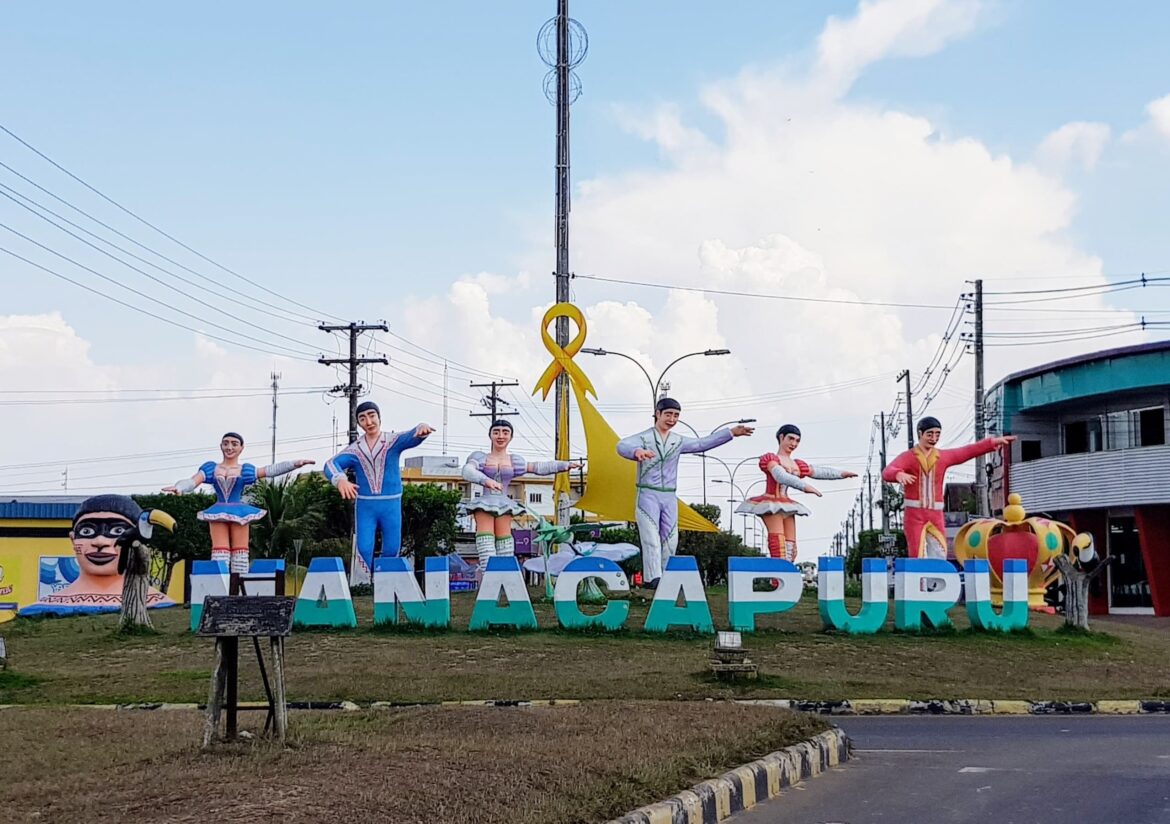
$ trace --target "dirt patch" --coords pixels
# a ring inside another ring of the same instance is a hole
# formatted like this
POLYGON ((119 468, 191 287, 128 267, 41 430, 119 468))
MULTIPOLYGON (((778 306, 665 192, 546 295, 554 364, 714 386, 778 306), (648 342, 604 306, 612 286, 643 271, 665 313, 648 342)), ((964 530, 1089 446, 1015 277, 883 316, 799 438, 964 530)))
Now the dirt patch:
MULTIPOLYGON (((432 707, 358 712, 293 713, 293 745, 283 750, 260 740, 201 753, 197 746, 203 717, 197 712, 26 708, 0 710, 0 805, 9 821, 83 821, 198 822, 355 820, 360 821, 549 824, 602 821, 820 732, 827 727, 819 718, 772 709, 723 703, 607 702, 559 708, 510 708, 432 707)), ((262 713, 243 720, 262 724, 262 713)))

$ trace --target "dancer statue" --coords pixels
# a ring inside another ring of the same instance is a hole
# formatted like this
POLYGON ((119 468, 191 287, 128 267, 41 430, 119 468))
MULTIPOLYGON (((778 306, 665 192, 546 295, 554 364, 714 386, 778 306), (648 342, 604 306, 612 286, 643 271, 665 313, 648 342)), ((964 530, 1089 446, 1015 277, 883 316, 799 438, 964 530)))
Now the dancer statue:
POLYGON ((376 534, 381 531, 383 556, 397 557, 401 549, 401 508, 402 486, 399 456, 405 450, 419 446, 435 429, 421 422, 411 432, 394 432, 387 434, 381 430, 380 409, 373 401, 364 401, 356 407, 356 422, 363 431, 356 441, 325 463, 324 473, 345 500, 355 500, 355 553, 351 573, 351 583, 368 583, 371 579, 376 534), (345 474, 348 469, 354 472, 356 483, 349 481, 345 474))
POLYGON ((766 477, 765 493, 748 499, 736 508, 736 513, 758 515, 764 523, 767 533, 767 548, 769 556, 795 562, 797 554, 796 529, 796 516, 810 515, 808 508, 786 495, 788 486, 821 498, 821 492, 803 479, 836 480, 856 477, 856 473, 825 466, 813 466, 792 456, 801 440, 800 428, 792 424, 785 424, 777 430, 778 452, 764 454, 759 460, 759 467, 766 477))
POLYGON ((258 468, 251 464, 238 462, 244 446, 243 437, 234 431, 223 434, 220 445, 222 462, 206 461, 194 475, 161 490, 173 494, 184 494, 192 492, 205 483, 213 485, 217 503, 195 516, 209 525, 212 547, 211 560, 221 560, 229 564, 231 572, 245 573, 249 567, 249 525, 267 515, 266 510, 242 502, 244 490, 261 479, 281 476, 303 466, 314 464, 314 460, 302 459, 281 462, 258 468))
POLYGON ((494 555, 515 555, 514 541, 511 532, 513 516, 525 513, 524 506, 507 495, 510 482, 524 474, 551 475, 581 467, 580 463, 556 461, 527 462, 522 456, 508 453, 508 447, 513 437, 513 425, 503 418, 492 421, 489 432, 490 452, 475 451, 468 456, 462 472, 463 479, 484 486, 483 496, 459 504, 461 514, 472 514, 475 525, 475 541, 479 564, 476 575, 481 577, 488 558, 494 555))
POLYGON ((921 419, 917 426, 918 442, 915 447, 902 453, 887 465, 882 474, 883 481, 902 485, 904 496, 904 529, 909 557, 947 558, 947 543, 944 515, 944 496, 945 474, 947 469, 993 451, 1015 440, 1014 436, 989 437, 967 446, 951 449, 940 449, 936 447, 941 437, 941 424, 937 418, 928 416, 921 419))
POLYGON ((651 589, 656 588, 668 558, 675 554, 678 541, 678 501, 676 494, 679 461, 682 453, 700 453, 729 442, 734 437, 751 435, 754 429, 743 425, 720 429, 703 438, 686 438, 671 431, 678 421, 681 411, 679 401, 664 397, 657 402, 654 414, 654 427, 623 439, 617 445, 617 452, 624 458, 638 462, 636 481, 636 518, 642 550, 644 586, 651 589))

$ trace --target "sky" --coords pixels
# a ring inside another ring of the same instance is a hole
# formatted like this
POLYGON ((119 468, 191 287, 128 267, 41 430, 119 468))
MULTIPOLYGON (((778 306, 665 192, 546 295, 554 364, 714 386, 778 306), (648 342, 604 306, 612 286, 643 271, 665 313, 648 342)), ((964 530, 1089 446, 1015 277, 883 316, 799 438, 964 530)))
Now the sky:
MULTIPOLYGON (((507 3, 201 3, 198 7, 140 2, 26 4, 9 9, 0 39, 0 66, 13 81, 0 92, 0 429, 0 495, 159 489, 214 457, 223 430, 241 431, 255 463, 271 460, 271 372, 280 373, 277 457, 326 459, 345 435, 345 405, 326 391, 345 378, 316 359, 340 354, 341 339, 317 330, 318 321, 385 320, 392 331, 362 339, 363 353, 391 360, 363 377, 391 429, 426 421, 442 428, 420 452, 463 455, 486 444, 475 382, 508 377, 519 451, 535 460, 551 454, 552 407, 529 394, 548 361, 538 322, 553 298, 554 110, 545 96, 536 35, 556 4, 521 0, 507 3)), ((588 30, 589 52, 576 70, 583 92, 572 108, 572 296, 588 317, 588 344, 632 355, 654 376, 679 355, 727 347, 731 356, 685 359, 666 375, 689 423, 701 432, 739 416, 758 418, 757 434, 721 448, 707 464, 709 500, 761 492, 754 456, 773 449, 775 428, 792 421, 805 432, 798 458, 861 473, 876 465, 873 416, 895 410, 896 374, 910 369, 916 413, 927 408, 944 421, 944 443, 972 438, 972 360, 961 344, 971 315, 952 311, 977 277, 987 293, 987 382, 1058 357, 1166 337, 1170 293, 1159 285, 1123 289, 1133 277, 1170 275, 1170 79, 1163 36, 1170 14, 1165 4, 917 0, 806 3, 574 2, 569 11, 588 30)), ((629 361, 580 356, 608 420, 622 434, 647 427, 645 376, 629 361)), ((803 558, 825 550, 858 493, 857 481, 826 482, 799 528, 803 558)), ((701 501, 702 463, 683 460, 682 497, 701 501)), ((888 448, 904 448, 904 425, 888 448)))

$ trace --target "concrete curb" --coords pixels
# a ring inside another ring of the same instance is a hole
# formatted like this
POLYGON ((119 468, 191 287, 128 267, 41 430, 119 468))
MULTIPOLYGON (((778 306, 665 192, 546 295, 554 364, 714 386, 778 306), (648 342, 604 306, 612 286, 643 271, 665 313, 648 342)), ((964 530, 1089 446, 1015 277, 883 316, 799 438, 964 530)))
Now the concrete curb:
POLYGON ((614 820, 611 824, 712 824, 781 794, 781 790, 791 787, 804 779, 813 777, 847 760, 850 756, 852 745, 847 736, 839 729, 833 729, 804 742, 770 754, 761 759, 735 769, 716 779, 705 781, 666 800, 645 806, 614 820))
MULTIPOLYGON (((938 699, 922 700, 900 699, 854 699, 827 701, 780 699, 738 699, 734 703, 774 707, 816 714, 839 716, 885 715, 1155 715, 1170 714, 1170 700, 1102 700, 1090 702, 1036 701, 1009 699, 938 699)), ((349 701, 289 701, 288 708, 294 710, 320 710, 349 711, 429 706, 453 707, 458 706, 515 708, 544 707, 570 707, 589 702, 575 699, 489 700, 442 701, 444 702, 376 701, 362 705, 349 701)), ((0 704, 0 710, 24 707, 57 707, 114 710, 203 710, 207 705, 199 703, 138 702, 118 704, 0 704)), ((266 702, 239 702, 240 709, 266 708, 266 702)))
POLYGON ((1104 700, 1089 702, 1047 701, 1043 700, 939 699, 922 700, 900 699, 860 699, 829 701, 791 700, 760 700, 742 699, 736 703, 771 706, 817 714, 852 716, 865 715, 1095 715, 1170 714, 1170 700, 1104 700))

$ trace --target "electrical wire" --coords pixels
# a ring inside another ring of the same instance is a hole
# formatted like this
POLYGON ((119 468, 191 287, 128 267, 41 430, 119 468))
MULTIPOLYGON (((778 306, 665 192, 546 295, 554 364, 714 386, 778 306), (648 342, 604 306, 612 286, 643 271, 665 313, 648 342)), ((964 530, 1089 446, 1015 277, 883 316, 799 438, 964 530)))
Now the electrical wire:
MULTIPOLYGON (((224 338, 218 335, 187 325, 146 309, 134 305, 107 294, 61 273, 33 261, 1 245, 0 251, 33 267, 112 302, 168 324, 223 343, 279 357, 289 357, 283 353, 224 338)), ((201 319, 135 290, 131 287, 123 287, 152 301, 182 314, 194 317, 197 322, 201 319)), ((262 342, 255 338, 233 331, 232 334, 262 342)), ((72 261, 81 268, 89 268, 72 261)), ((309 360, 302 356, 297 359, 309 360)))
POLYGON ((609 278, 593 275, 574 274, 575 278, 622 285, 649 288, 687 291, 727 296, 777 300, 818 304, 843 305, 853 305, 871 307, 887 307, 917 309, 952 309, 951 305, 852 299, 818 298, 812 297, 749 292, 734 290, 715 289, 699 286, 657 283, 622 279, 609 278))

